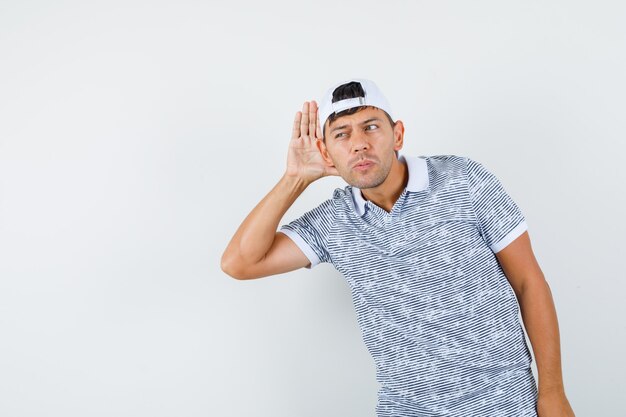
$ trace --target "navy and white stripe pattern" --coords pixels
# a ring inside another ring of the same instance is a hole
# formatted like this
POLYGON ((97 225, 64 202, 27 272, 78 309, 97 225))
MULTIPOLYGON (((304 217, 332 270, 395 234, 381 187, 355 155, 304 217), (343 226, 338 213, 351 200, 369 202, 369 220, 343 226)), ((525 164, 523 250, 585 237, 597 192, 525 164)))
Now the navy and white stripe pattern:
POLYGON ((524 216, 497 178, 482 165, 470 158, 452 155, 400 157, 408 166, 409 177, 407 186, 389 212, 364 199, 359 189, 349 186, 335 189, 333 197, 289 223, 281 226, 280 230, 294 240, 311 261, 309 268, 323 262, 332 264, 345 278, 349 284, 364 342, 376 365, 376 377, 379 382, 377 413, 379 417, 454 416, 462 417, 479 416, 535 416, 536 386, 530 369, 531 359, 519 318, 516 297, 495 255, 528 228, 524 216))

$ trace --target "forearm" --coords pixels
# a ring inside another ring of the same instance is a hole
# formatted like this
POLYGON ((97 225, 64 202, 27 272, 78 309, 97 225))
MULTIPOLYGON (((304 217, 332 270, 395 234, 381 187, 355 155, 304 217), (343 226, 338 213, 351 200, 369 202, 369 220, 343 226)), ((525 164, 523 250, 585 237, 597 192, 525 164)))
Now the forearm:
POLYGON ((537 413, 539 417, 575 417, 564 391, 561 366, 560 339, 556 311, 550 289, 534 255, 532 250, 528 233, 524 232, 505 248, 496 253, 497 258, 514 290, 519 303, 524 324, 532 346, 537 366, 539 395, 537 402, 537 413))
POLYGON ((536 279, 527 284, 518 296, 523 320, 527 332, 533 349, 538 372, 538 382, 539 394, 558 392, 564 392, 561 363, 560 338, 556 311, 549 286, 542 275, 541 279, 536 279))
POLYGON ((278 225, 285 213, 310 183, 295 176, 284 175, 273 188, 256 206, 244 220, 229 243, 222 257, 222 267, 234 264, 253 264, 261 260, 269 250, 273 242, 278 225))

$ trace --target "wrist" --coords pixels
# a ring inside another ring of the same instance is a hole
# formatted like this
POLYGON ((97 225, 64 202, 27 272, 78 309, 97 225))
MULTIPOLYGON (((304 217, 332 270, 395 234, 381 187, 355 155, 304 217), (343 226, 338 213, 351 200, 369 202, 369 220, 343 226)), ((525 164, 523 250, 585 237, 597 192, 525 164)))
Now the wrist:
POLYGON ((284 173, 281 179, 281 181, 291 189, 296 189, 302 191, 308 187, 313 181, 302 177, 296 174, 292 174, 284 173))

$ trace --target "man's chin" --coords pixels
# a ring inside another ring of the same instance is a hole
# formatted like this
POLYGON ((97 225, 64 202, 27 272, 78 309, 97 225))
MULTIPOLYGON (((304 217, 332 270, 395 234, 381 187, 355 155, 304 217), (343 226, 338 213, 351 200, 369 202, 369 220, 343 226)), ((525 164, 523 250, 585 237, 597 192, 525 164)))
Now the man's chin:
POLYGON ((384 180, 379 182, 375 181, 360 181, 352 179, 350 181, 346 181, 347 183, 353 187, 357 188, 362 189, 374 188, 380 185, 384 180))

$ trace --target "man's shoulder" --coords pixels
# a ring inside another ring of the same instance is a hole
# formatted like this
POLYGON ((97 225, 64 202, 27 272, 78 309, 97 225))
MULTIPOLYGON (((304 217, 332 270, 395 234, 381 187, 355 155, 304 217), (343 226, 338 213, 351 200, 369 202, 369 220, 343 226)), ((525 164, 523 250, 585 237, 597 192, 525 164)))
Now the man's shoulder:
POLYGON ((461 166, 467 163, 469 157, 465 156, 450 154, 443 154, 439 155, 419 156, 434 165, 438 167, 455 166, 461 166))
POLYGON ((450 154, 442 154, 438 155, 421 156, 426 162, 429 170, 435 174, 440 174, 446 176, 465 176, 467 165, 471 159, 466 156, 450 154))
POLYGON ((336 213, 341 211, 346 205, 346 200, 351 194, 351 188, 349 185, 342 188, 336 188, 333 192, 332 196, 321 202, 316 206, 308 211, 312 214, 323 215, 326 217, 336 215, 336 213))

